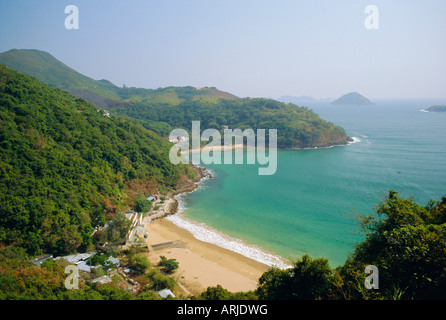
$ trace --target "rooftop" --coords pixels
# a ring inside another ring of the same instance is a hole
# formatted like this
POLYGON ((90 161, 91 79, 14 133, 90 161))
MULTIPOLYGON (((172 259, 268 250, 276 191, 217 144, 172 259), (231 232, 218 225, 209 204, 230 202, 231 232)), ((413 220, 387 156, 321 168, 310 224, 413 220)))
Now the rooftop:
POLYGON ((163 298, 167 298, 170 294, 172 297, 176 297, 175 296, 172 292, 172 291, 168 289, 164 289, 162 290, 157 292, 158 295, 163 298))

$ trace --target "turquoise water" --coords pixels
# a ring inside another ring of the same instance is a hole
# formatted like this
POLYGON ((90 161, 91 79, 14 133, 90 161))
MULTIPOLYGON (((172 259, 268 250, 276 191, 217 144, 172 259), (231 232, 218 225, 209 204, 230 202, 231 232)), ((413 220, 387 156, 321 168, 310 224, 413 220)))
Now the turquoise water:
POLYGON ((356 137, 359 141, 350 145, 322 149, 300 150, 277 150, 277 172, 270 176, 259 176, 257 165, 240 164, 208 165, 216 177, 205 181, 197 191, 182 197, 186 209, 180 214, 184 217, 202 223, 233 238, 241 239, 245 244, 253 244, 278 255, 293 260, 306 253, 313 257, 327 257, 332 267, 342 264, 347 256, 362 238, 356 218, 357 214, 371 214, 374 210, 374 206, 386 196, 388 190, 393 189, 405 197, 410 197, 422 204, 432 199, 437 200, 446 195, 446 113, 427 113, 419 110, 443 101, 378 101, 375 105, 362 107, 319 105, 307 105, 323 118, 343 127, 349 136, 356 137))

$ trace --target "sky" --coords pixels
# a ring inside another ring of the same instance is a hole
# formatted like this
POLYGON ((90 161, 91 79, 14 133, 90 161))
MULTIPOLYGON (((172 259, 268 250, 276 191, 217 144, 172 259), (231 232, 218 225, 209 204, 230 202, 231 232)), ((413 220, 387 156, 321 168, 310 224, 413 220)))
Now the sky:
POLYGON ((277 0, 273 1, 257 0, 129 0, 123 1, 101 0, 41 0, 0 0, 0 52, 16 49, 38 49, 48 52, 68 66, 96 80, 107 79, 119 86, 150 88, 173 86, 215 87, 241 97, 266 97, 277 98, 284 95, 297 96, 307 95, 317 98, 336 98, 348 92, 356 91, 371 99, 402 98, 446 98, 446 0, 415 1, 411 0, 277 0), (79 29, 66 29, 64 20, 70 15, 64 12, 67 5, 75 5, 79 11, 79 29), (374 5, 378 10, 378 29, 367 29, 364 22, 371 13, 364 13, 367 5, 374 5))

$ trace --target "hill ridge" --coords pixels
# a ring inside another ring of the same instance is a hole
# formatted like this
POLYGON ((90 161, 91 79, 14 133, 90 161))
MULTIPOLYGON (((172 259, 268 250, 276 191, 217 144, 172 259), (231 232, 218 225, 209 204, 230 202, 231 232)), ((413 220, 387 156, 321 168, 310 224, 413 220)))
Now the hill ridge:
POLYGON ((77 71, 63 63, 47 52, 34 49, 12 49, 0 54, 0 64, 3 64, 15 70, 37 78, 42 82, 54 87, 62 89, 69 92, 94 104, 98 107, 104 109, 127 102, 139 102, 146 99, 161 103, 178 104, 186 100, 196 100, 203 99, 207 100, 226 99, 239 99, 238 97, 230 93, 222 91, 214 87, 209 87, 197 88, 190 86, 185 86, 179 87, 171 86, 163 88, 154 89, 130 87, 118 87, 107 79, 95 80, 77 71))

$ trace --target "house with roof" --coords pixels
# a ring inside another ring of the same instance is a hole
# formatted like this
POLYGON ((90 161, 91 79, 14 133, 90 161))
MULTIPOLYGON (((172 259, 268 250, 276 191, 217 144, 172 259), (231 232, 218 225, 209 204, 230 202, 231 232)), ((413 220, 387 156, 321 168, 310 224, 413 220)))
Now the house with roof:
POLYGON ((167 298, 169 295, 173 297, 174 299, 175 297, 175 296, 171 290, 167 289, 164 289, 157 292, 157 293, 160 297, 165 298, 167 298))
POLYGON ((34 264, 39 266, 45 261, 49 259, 53 259, 53 255, 49 254, 43 254, 45 255, 41 255, 30 260, 28 261, 34 264))
POLYGON ((119 266, 120 260, 111 256, 105 261, 111 263, 112 265, 119 266))
POLYGON ((53 260, 56 261, 62 259, 63 259, 72 264, 76 265, 79 270, 87 272, 90 272, 92 267, 87 264, 87 262, 95 253, 96 252, 92 252, 88 253, 76 254, 70 255, 57 257, 53 260))
POLYGON ((104 275, 104 276, 91 280, 91 283, 95 283, 104 284, 112 282, 112 280, 110 276, 104 275))

